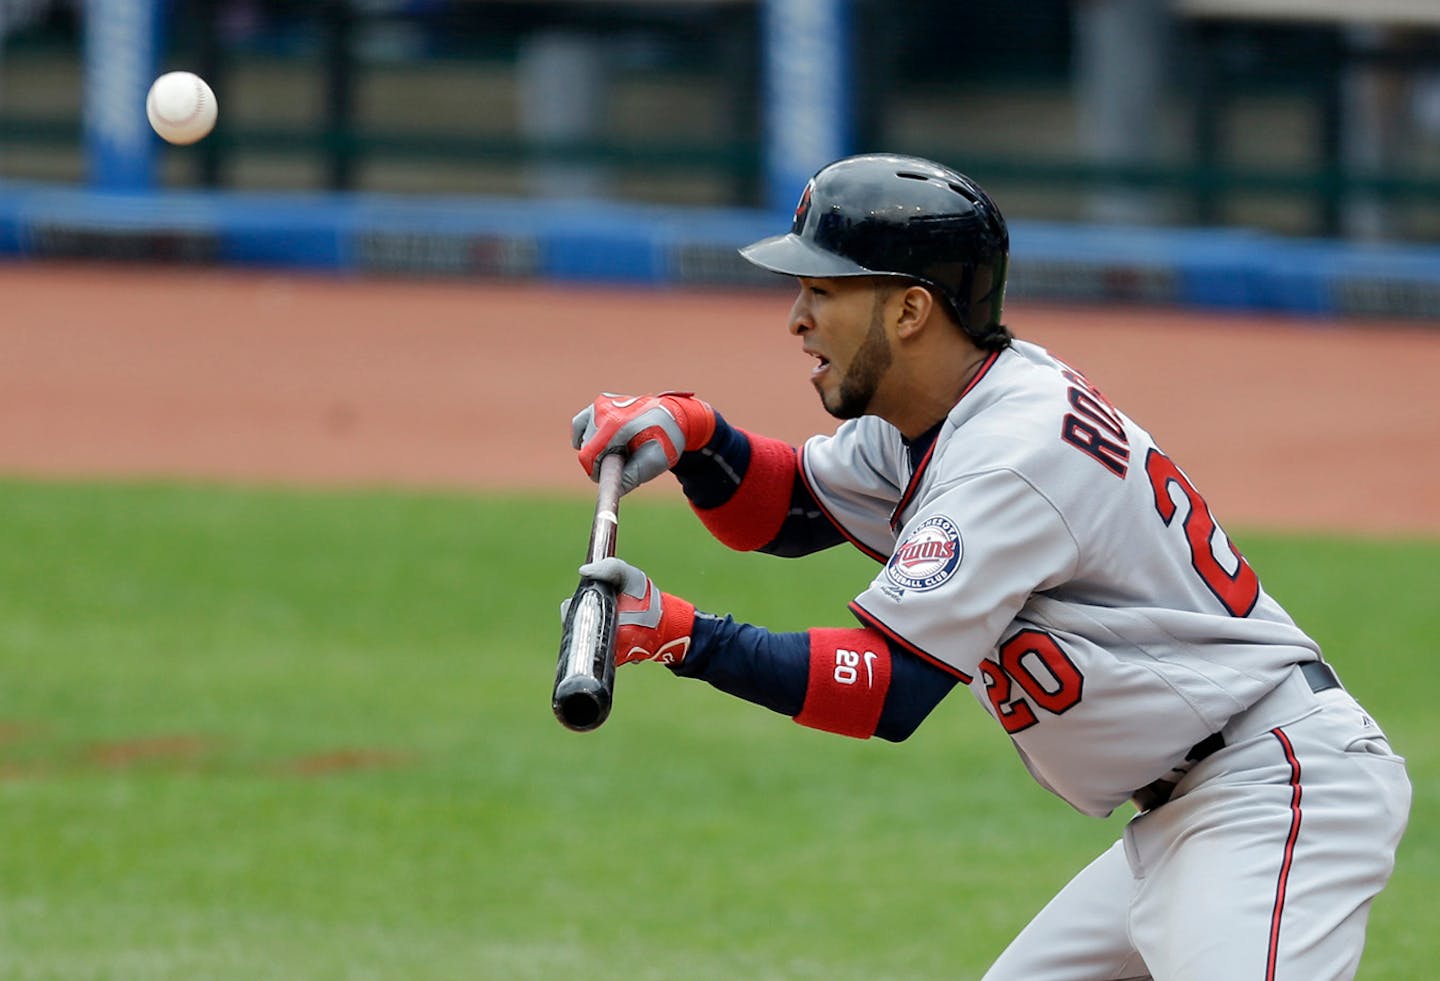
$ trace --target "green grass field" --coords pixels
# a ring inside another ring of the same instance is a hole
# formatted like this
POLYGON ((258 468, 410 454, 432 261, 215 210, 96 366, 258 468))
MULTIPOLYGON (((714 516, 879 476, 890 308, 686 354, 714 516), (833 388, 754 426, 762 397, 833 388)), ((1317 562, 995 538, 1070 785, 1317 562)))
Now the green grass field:
MULTIPOLYGON (((612 720, 590 735, 565 732, 549 714, 560 601, 573 588, 591 512, 588 500, 0 482, 0 975, 9 978, 413 978, 792 979, 973 978, 1053 891, 1118 833, 1124 814, 1103 822, 1083 818, 1030 783, 999 730, 959 691, 906 744, 862 743, 816 733, 648 665, 621 670, 612 720)), ((1440 545, 1304 539, 1236 534, 1267 586, 1314 635, 1410 760, 1416 803, 1394 883, 1376 905, 1362 978, 1414 981, 1440 963, 1433 884, 1440 876, 1440 720, 1429 703, 1440 625, 1440 545)), ((620 548, 670 590, 780 630, 849 622, 843 606, 873 571, 869 560, 839 552, 797 562, 726 553, 680 505, 652 497, 626 501, 620 548)))

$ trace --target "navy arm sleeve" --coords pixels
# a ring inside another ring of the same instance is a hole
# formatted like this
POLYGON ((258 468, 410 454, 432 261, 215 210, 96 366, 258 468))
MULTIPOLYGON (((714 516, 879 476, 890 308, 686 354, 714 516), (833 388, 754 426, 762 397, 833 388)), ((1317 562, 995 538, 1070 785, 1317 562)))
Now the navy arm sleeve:
MULTIPOLYGON (((717 411, 715 433, 705 447, 682 454, 673 471, 689 501, 698 509, 714 509, 728 502, 744 480, 751 458, 751 447, 745 432, 730 426, 717 411)), ((772 541, 761 547, 759 551, 783 557, 803 556, 844 543, 846 539, 825 514, 797 474, 793 484, 789 509, 780 530, 772 541)))
POLYGON ((772 541, 761 547, 759 551, 781 557, 799 557, 844 543, 844 536, 825 514, 802 480, 797 476, 793 487, 790 509, 780 530, 772 541))
MULTIPOLYGON (((680 664, 670 669, 677 675, 703 680, 722 691, 792 718, 801 712, 806 693, 809 670, 810 640, 806 632, 782 633, 697 611, 690 650, 680 664)), ((891 647, 891 680, 875 735, 894 743, 906 739, 953 688, 957 678, 903 649, 891 647)))

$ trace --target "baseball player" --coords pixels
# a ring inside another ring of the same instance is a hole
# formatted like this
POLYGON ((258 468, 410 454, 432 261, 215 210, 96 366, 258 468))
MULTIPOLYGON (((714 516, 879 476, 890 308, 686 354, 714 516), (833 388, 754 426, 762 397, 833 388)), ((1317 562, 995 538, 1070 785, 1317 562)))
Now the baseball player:
POLYGON ((823 167, 802 192, 791 231, 740 250, 752 264, 799 279, 787 329, 815 362, 810 380, 839 429, 794 446, 737 428, 692 393, 599 397, 574 419, 573 442, 592 477, 602 454, 624 450, 627 490, 670 470, 708 531, 728 547, 793 557, 848 542, 880 564, 873 579, 848 606, 858 625, 785 633, 698 611, 617 557, 584 568, 622 591, 617 662, 652 660, 812 727, 857 738, 905 739, 958 683, 1004 729, 1033 778, 1084 814, 1102 817, 1130 801, 1138 810, 1118 842, 1072 879, 993 963, 987 979, 1320 979, 1353 977, 1362 953, 1369 904, 1389 878, 1411 800, 1403 760, 1225 534, 1194 484, 1161 446, 1082 374, 1035 345, 1014 338, 1002 321, 1009 235, 997 205, 969 178, 922 158, 865 154, 823 167))

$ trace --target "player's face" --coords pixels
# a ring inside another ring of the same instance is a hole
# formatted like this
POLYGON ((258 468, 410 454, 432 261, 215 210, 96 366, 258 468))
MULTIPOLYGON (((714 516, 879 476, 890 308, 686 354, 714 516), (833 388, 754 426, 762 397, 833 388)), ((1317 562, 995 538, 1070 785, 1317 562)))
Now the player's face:
POLYGON ((804 341, 804 350, 818 361, 810 376, 827 412, 839 419, 857 418, 869 411, 894 358, 884 318, 884 303, 890 292, 883 283, 872 278, 844 278, 822 279, 801 278, 799 293, 790 313, 789 330, 804 341))

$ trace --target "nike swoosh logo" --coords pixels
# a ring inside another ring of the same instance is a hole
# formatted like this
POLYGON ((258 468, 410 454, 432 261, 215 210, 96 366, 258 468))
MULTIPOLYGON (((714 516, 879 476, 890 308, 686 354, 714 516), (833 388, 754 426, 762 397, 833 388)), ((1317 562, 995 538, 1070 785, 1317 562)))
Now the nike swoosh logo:
POLYGON ((610 403, 614 408, 621 409, 628 407, 639 401, 639 397, 631 397, 622 399, 612 398, 610 403))
POLYGON ((864 653, 865 664, 867 671, 867 687, 873 688, 873 663, 877 657, 875 652, 866 650, 864 653))

